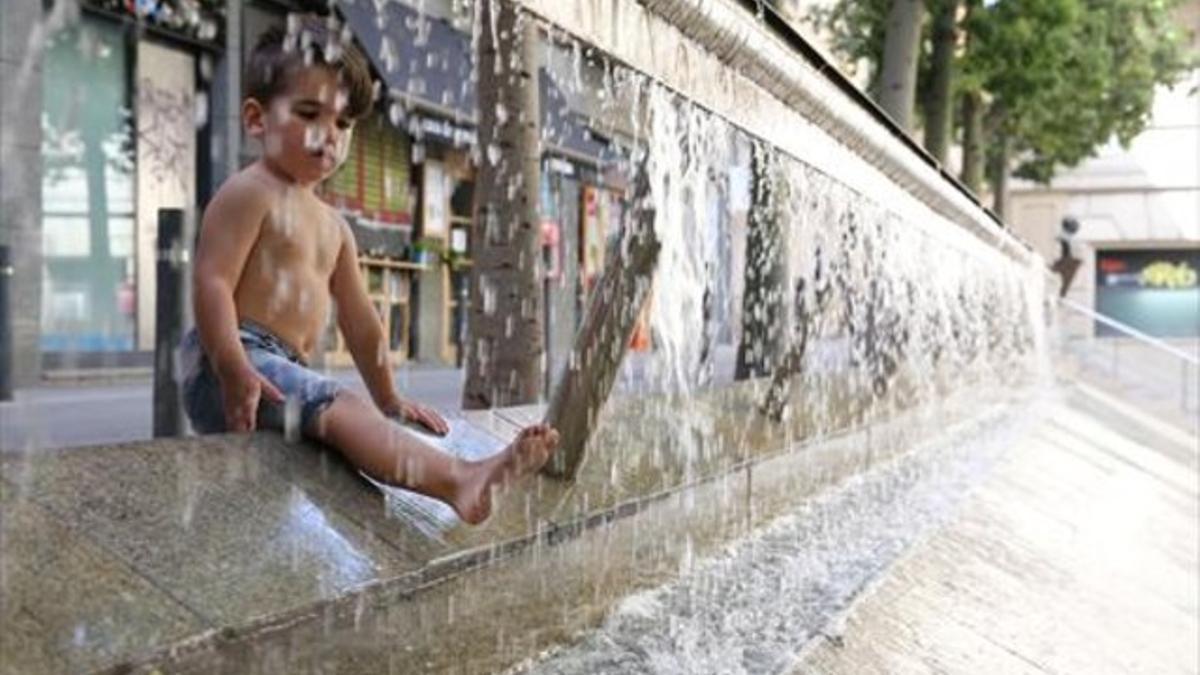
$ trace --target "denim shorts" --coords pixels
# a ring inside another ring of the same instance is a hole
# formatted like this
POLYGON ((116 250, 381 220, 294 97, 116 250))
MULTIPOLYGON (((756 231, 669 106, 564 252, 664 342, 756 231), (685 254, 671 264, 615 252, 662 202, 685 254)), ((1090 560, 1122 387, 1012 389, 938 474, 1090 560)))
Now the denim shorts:
MULTIPOLYGON (((252 366, 285 395, 286 404, 275 403, 262 395, 256 415, 256 429, 285 430, 288 406, 298 413, 299 430, 306 436, 316 437, 316 421, 322 411, 332 402, 343 387, 337 382, 307 368, 298 353, 268 330, 249 321, 239 323, 240 340, 252 366)), ((220 383, 202 349, 197 332, 193 329, 181 340, 180 359, 183 376, 183 404, 194 430, 201 434, 227 431, 220 383)))

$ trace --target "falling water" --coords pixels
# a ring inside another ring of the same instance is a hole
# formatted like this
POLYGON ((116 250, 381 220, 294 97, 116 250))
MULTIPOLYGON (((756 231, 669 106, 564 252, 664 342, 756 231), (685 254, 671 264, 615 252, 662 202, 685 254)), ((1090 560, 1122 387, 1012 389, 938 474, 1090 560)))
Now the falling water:
POLYGON ((664 489, 720 474, 742 460, 790 448, 814 453, 824 440, 857 428, 888 433, 888 421, 902 415, 912 438, 931 437, 921 448, 856 475, 831 492, 803 503, 726 551, 696 553, 688 532, 675 532, 682 567, 680 580, 626 599, 599 629, 523 668, 541 673, 626 672, 773 672, 786 667, 794 654, 925 531, 943 521, 998 454, 1035 416, 1027 402, 1046 379, 1042 273, 1035 261, 1016 259, 973 237, 938 215, 922 221, 841 183, 825 171, 750 135, 665 87, 598 57, 580 58, 592 50, 567 40, 569 71, 550 70, 557 84, 571 96, 599 81, 605 101, 621 101, 592 122, 632 131, 615 163, 629 176, 647 166, 658 240, 663 243, 646 315, 652 349, 627 353, 616 392, 603 413, 591 447, 617 454, 598 489, 582 488, 576 504, 614 503, 646 490, 645 472, 664 489), (739 362, 757 355, 765 374, 747 376, 739 362), (750 344, 752 325, 768 326, 761 344, 750 344), (754 245, 755 228, 778 228, 754 245), (765 277, 773 282, 766 290, 750 290, 765 277))
MULTIPOLYGON (((781 447, 790 439, 819 438, 867 419, 915 409, 932 429, 945 423, 939 412, 949 399, 961 410, 1008 398, 1014 386, 1035 383, 1042 377, 1044 362, 1041 273, 1037 265, 1009 257, 930 212, 930 222, 918 222, 838 182, 818 167, 786 154, 662 86, 594 54, 592 49, 567 40, 548 72, 569 98, 588 86, 601 88, 602 114, 591 124, 605 131, 623 129, 629 145, 614 151, 617 171, 633 176, 646 156, 658 239, 663 245, 644 322, 653 348, 627 353, 616 395, 604 412, 595 443, 626 448, 631 463, 653 456, 688 473, 726 442, 757 435, 760 446, 781 447), (770 386, 771 377, 746 377, 738 371, 739 343, 743 351, 760 356, 767 373, 786 367, 791 375, 770 386), (752 294, 753 271, 772 265, 780 270, 765 293, 752 294), (769 344, 756 344, 746 327, 771 316, 769 344), (755 185, 770 187, 765 218, 754 221, 755 185), (778 229, 765 245, 751 251, 755 227, 778 229), (762 416, 772 396, 786 401, 772 421, 762 416), (754 413, 741 416, 712 414, 733 404, 754 413)), ((611 246, 620 245, 615 232, 608 232, 611 246)))
POLYGON ((580 635, 575 643, 556 647, 513 668, 512 672, 563 675, 604 672, 673 674, 726 673, 788 673, 794 668, 805 645, 818 634, 839 640, 845 612, 855 598, 870 591, 886 569, 931 530, 948 521, 973 487, 985 476, 998 455, 1038 417, 1034 406, 1019 406, 1012 410, 948 429, 945 434, 919 448, 868 473, 859 474, 764 525, 749 536, 698 560, 690 554, 690 540, 684 539, 678 580, 625 597, 597 629, 580 635))

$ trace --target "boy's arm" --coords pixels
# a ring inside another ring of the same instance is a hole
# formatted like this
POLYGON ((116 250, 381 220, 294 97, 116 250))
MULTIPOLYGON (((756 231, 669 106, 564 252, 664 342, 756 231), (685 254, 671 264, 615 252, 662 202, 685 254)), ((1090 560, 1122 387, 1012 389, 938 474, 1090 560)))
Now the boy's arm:
POLYGON ((206 209, 200 233, 194 270, 193 296, 197 330, 201 344, 222 386, 223 401, 228 427, 233 431, 253 431, 259 398, 263 391, 276 402, 283 402, 283 395, 253 368, 240 342, 234 293, 243 270, 270 207, 269 196, 235 177, 220 190, 206 209))
POLYGON ((414 420, 438 433, 448 433, 448 427, 440 415, 429 409, 402 399, 395 390, 386 340, 381 320, 367 294, 358 263, 357 247, 348 224, 339 218, 342 234, 342 241, 331 283, 331 292, 337 304, 337 321, 347 346, 372 398, 379 409, 386 414, 414 420))

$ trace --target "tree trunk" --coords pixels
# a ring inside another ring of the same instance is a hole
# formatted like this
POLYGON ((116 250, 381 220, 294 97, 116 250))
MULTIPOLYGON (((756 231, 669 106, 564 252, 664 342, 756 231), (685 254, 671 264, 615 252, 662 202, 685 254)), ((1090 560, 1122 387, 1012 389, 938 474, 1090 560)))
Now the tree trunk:
POLYGON ((952 84, 954 76, 955 51, 958 37, 956 22, 959 5, 958 0, 940 0, 937 5, 932 37, 933 45, 930 84, 925 100, 925 121, 924 144, 929 153, 940 163, 945 164, 952 127, 952 84))
POLYGON ((962 97, 963 133, 963 162, 961 179, 965 186, 977 195, 982 191, 984 176, 984 157, 983 130, 984 107, 979 92, 965 92, 962 97))
POLYGON ((780 176, 778 160, 774 150, 757 141, 752 148, 752 199, 747 236, 745 283, 742 317, 742 335, 738 350, 735 378, 739 380, 769 375, 782 359, 785 346, 785 250, 781 227, 780 208, 785 187, 780 176))
POLYGON ((879 104, 903 130, 911 132, 921 31, 924 9, 924 0, 892 0, 887 24, 880 87, 879 104))
MULTIPOLYGON (((963 92, 961 99, 961 106, 963 137, 963 156, 960 178, 964 185, 977 195, 982 191, 983 184, 984 120, 984 105, 980 91, 974 89, 963 92)), ((981 6, 981 0, 959 0, 963 2, 964 50, 968 57, 973 49, 977 48, 972 38, 973 23, 972 18, 981 6)))
POLYGON ((655 213, 649 187, 649 177, 643 165, 636 178, 632 203, 635 214, 622 232, 619 244, 611 249, 602 274, 589 302, 584 320, 576 337, 568 367, 553 395, 545 421, 560 432, 560 447, 544 470, 547 474, 573 480, 583 462, 585 445, 593 430, 600 410, 607 399, 629 344, 634 327, 649 294, 661 246, 654 230, 655 213))
POLYGON ((1006 133, 1000 132, 995 153, 991 156, 991 164, 989 168, 989 181, 993 190, 993 210, 1002 221, 1006 216, 1006 211, 1009 176, 1009 168, 1012 142, 1006 133))
POLYGON ((474 260, 470 281, 470 305, 463 409, 476 409, 537 403, 543 392, 542 364, 544 352, 540 250, 539 196, 541 151, 539 131, 538 38, 535 22, 521 15, 515 1, 478 2, 481 23, 477 86, 480 116, 477 134, 481 155, 474 226, 474 260))

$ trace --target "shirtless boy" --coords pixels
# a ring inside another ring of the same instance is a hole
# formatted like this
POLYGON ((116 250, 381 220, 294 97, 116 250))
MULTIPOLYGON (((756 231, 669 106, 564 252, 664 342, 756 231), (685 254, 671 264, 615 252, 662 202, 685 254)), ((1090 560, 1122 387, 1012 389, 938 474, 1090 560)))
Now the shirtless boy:
POLYGON ((194 282, 195 330, 185 337, 181 350, 185 365, 184 404, 196 430, 202 433, 284 428, 286 417, 298 424, 302 434, 338 449, 352 464, 379 481, 417 491, 448 503, 467 523, 479 523, 491 513, 490 491, 543 466, 558 444, 558 433, 545 425, 528 426, 503 452, 479 462, 462 461, 426 444, 391 419, 398 418, 419 423, 438 435, 448 433, 447 422, 434 410, 400 397, 395 390, 383 330, 360 275, 355 241, 346 220, 314 195, 314 187, 332 174, 347 156, 354 122, 371 111, 373 88, 363 55, 350 45, 328 49, 331 33, 321 18, 305 17, 294 32, 270 31, 257 44, 247 66, 242 114, 245 132, 262 143, 262 157, 223 184, 206 210, 197 247, 194 282), (331 297, 337 304, 337 322, 371 397, 371 402, 306 367, 327 319, 331 297))

